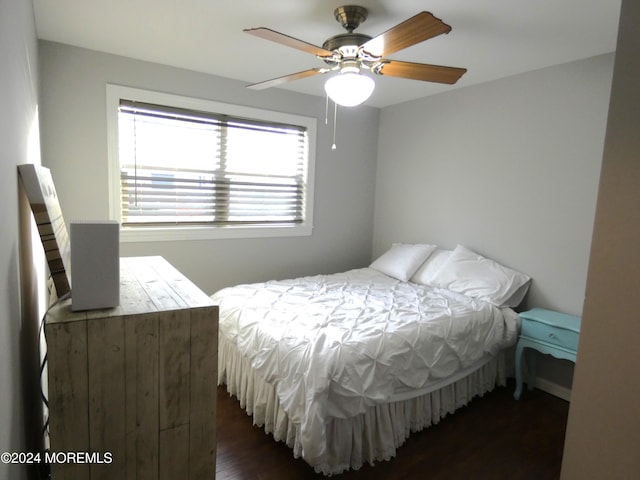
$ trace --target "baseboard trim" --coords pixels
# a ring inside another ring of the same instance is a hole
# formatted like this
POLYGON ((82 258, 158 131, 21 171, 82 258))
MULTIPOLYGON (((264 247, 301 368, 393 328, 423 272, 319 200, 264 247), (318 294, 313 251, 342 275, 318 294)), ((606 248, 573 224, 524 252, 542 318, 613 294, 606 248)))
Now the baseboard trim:
POLYGON ((560 385, 540 377, 536 377, 535 382, 535 387, 550 394, 570 402, 571 393, 571 389, 560 385))

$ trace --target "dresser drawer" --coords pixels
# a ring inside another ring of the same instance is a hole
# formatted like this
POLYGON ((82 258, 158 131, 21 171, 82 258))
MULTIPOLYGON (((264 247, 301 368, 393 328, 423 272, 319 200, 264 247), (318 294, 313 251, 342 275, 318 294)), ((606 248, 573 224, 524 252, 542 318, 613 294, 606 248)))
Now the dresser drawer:
POLYGON ((523 318, 521 335, 573 350, 577 350, 579 334, 576 332, 556 327, 535 321, 524 319, 523 318))

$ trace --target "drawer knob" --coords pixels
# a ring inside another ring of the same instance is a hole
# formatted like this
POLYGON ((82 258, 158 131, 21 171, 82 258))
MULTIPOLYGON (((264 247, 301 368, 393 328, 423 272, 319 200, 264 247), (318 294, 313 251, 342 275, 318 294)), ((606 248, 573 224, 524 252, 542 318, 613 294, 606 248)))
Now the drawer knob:
POLYGON ((555 337, 554 333, 549 333, 548 336, 550 338, 555 338, 555 337))

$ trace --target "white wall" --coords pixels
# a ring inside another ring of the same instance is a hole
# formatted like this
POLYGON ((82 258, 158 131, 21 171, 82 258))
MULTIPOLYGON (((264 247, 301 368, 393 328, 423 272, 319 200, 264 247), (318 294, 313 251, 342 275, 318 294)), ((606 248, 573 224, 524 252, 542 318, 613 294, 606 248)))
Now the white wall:
MULTIPOLYGON (((0 213, 0 273, 4 283, 0 291, 0 452, 16 452, 33 451, 38 442, 34 434, 39 428, 36 421, 39 396, 37 389, 37 374, 38 354, 35 341, 38 323, 38 293, 40 284, 44 285, 42 277, 38 278, 29 243, 21 243, 20 224, 24 226, 22 240, 28 242, 30 230, 30 213, 18 188, 17 165, 29 162, 39 162, 38 138, 37 45, 31 0, 0 0, 0 7, 0 157, 0 193, 2 197, 0 213), (21 258, 27 262, 20 266, 21 258)), ((29 472, 26 466, 0 463, 0 479, 29 479, 29 472)))
POLYGON ((610 106, 589 268, 583 319, 578 354, 574 387, 568 421, 561 480, 608 479, 623 480, 640 478, 640 419, 638 403, 640 392, 640 377, 637 370, 640 339, 640 217, 640 95, 638 88, 640 81, 640 4, 635 0, 623 0, 621 13, 610 106))
MULTIPOLYGON (((162 254, 209 293, 234 283, 334 271, 365 265, 395 241, 433 242, 450 248, 459 242, 534 277, 527 304, 581 315, 613 64, 613 53, 458 90, 377 111, 371 108, 341 109, 339 147, 337 154, 330 152, 331 129, 323 126, 324 99, 278 90, 254 92, 235 81, 43 41, 40 46, 43 163, 52 170, 66 220, 108 218, 105 83, 113 83, 318 117, 320 126, 316 170, 314 233, 312 237, 131 244, 123 244, 123 255, 162 254)), ((540 372, 550 380, 569 386, 572 366, 542 359, 540 372)))
POLYGON ((246 90, 245 83, 49 42, 40 41, 42 142, 43 164, 51 169, 66 221, 108 219, 106 110, 105 85, 110 83, 314 117, 318 119, 318 147, 316 157, 313 235, 309 237, 121 244, 122 256, 160 254, 166 258, 209 294, 231 284, 318 273, 328 273, 366 265, 370 261, 372 232, 378 122, 379 110, 368 107, 339 110, 338 150, 332 153, 331 125, 324 126, 325 98, 292 93, 277 89, 258 91, 246 90))
MULTIPOLYGON (((526 305, 550 308, 577 315, 581 314, 606 123, 614 55, 609 54, 474 86, 384 109, 381 113, 373 249, 374 257, 395 241, 432 242, 451 248, 460 243, 530 275, 533 281, 526 305)), ((567 373, 550 380, 568 384, 567 373)), ((547 369, 547 378, 555 374, 547 369)))

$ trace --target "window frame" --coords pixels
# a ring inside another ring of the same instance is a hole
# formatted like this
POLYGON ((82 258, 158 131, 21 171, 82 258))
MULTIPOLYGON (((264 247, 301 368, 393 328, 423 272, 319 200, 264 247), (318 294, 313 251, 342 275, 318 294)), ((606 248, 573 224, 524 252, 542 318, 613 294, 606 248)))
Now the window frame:
POLYGON ((106 98, 107 102, 107 118, 109 218, 120 223, 120 242, 134 242, 236 238, 256 238, 306 236, 311 235, 313 227, 313 211, 315 160, 317 129, 317 122, 316 118, 219 102, 111 84, 107 84, 106 98), (287 225, 186 225, 166 227, 162 226, 123 226, 121 220, 120 171, 118 125, 118 111, 121 99, 234 116, 266 121, 302 126, 307 129, 308 147, 307 170, 304 207, 304 219, 302 223, 287 225))

